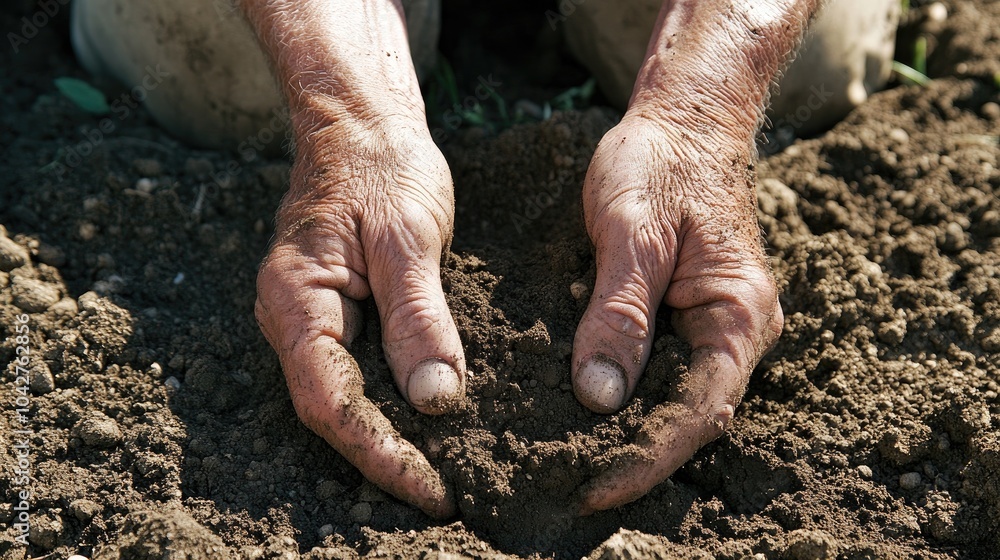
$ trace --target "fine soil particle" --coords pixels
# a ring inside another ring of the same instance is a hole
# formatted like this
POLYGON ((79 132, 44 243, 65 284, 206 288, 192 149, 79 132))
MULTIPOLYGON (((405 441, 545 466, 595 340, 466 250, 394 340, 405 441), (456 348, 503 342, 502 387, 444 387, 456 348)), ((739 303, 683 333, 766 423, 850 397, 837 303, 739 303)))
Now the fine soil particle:
MULTIPOLYGON (((831 131, 759 162, 758 207, 786 318, 783 337, 758 367, 730 430, 647 496, 628 506, 580 519, 574 510, 582 487, 595 475, 640 452, 633 444, 686 370, 689 348, 672 333, 666 308, 658 312, 654 354, 633 399, 617 415, 594 415, 574 400, 569 377, 570 346, 595 276, 593 253, 582 224, 579 190, 596 143, 617 117, 602 108, 557 113, 552 119, 491 135, 477 128, 454 133, 444 148, 456 181, 456 231, 441 276, 467 354, 469 396, 459 412, 431 418, 412 411, 393 384, 381 349, 379 325, 370 319, 352 347, 368 397, 426 456, 456 493, 460 517, 439 523, 380 491, 296 418, 276 357, 253 319, 255 270, 273 233, 268 226, 282 195, 288 164, 182 147, 136 111, 94 142, 99 119, 79 111, 50 84, 57 76, 85 77, 68 55, 64 14, 17 52, 2 51, 0 116, 0 358, 5 404, 0 440, 29 450, 30 481, 21 480, 16 452, 0 454, 1 559, 80 553, 95 558, 227 557, 240 558, 474 557, 787 559, 992 558, 1000 541, 1000 93, 992 75, 1000 70, 1000 3, 946 3, 951 15, 930 32, 929 86, 901 86, 878 94, 831 131), (30 546, 18 544, 19 491, 30 490, 30 546), (12 405, 19 396, 30 402, 20 417, 12 405), (16 331, 26 314, 30 333, 16 331)), ((35 5, 17 1, 0 13, 5 29, 19 29, 35 5)))

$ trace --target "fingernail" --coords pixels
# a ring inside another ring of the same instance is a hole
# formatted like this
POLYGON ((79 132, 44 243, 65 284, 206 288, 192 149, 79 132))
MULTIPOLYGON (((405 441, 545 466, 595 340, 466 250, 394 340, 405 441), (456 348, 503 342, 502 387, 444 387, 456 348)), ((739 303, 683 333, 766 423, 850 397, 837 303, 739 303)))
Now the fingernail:
POLYGON ((453 408, 461 398, 462 392, 461 378, 454 368, 442 360, 436 359, 429 359, 421 362, 416 365, 410 375, 407 384, 407 391, 410 402, 416 407, 426 409, 425 412, 436 413, 445 412, 453 408))
POLYGON ((624 368, 613 360, 605 356, 599 354, 591 357, 579 370, 574 383, 574 388, 577 398, 581 403, 592 411, 604 414, 609 414, 618 411, 624 403, 627 384, 624 368))

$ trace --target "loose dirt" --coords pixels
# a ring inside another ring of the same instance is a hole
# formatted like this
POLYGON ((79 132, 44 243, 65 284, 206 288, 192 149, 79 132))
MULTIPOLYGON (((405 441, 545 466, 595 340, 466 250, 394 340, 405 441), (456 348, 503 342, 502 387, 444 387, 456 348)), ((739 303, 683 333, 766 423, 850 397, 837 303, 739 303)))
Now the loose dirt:
MULTIPOLYGON (((64 13, 16 54, 5 48, 0 76, 0 355, 3 413, 0 423, 0 559, 81 554, 94 558, 412 558, 785 558, 792 559, 995 558, 1000 530, 1000 109, 1000 3, 948 3, 949 19, 923 28, 931 36, 930 84, 885 90, 820 138, 798 142, 759 163, 759 215, 782 294, 786 332, 756 370, 730 430, 647 496, 619 509, 579 519, 572 509, 579 487, 621 455, 686 366, 688 347, 671 332, 667 309, 659 311, 654 355, 632 402, 613 417, 594 415, 576 403, 569 385, 571 342, 594 280, 594 259, 582 224, 579 191, 592 151, 617 116, 602 108, 566 112, 494 135, 475 128, 453 134, 444 147, 456 181, 456 235, 443 270, 444 289, 464 343, 470 372, 467 404, 458 414, 427 418, 410 409, 392 384, 373 319, 352 347, 370 397, 456 489, 461 515, 439 523, 380 491, 296 419, 275 355, 257 329, 253 316, 255 270, 272 234, 271 219, 285 187, 289 162, 192 149, 174 142, 138 110, 96 138, 99 119, 82 113, 53 89, 53 77, 83 76, 67 50, 64 13), (20 490, 30 490, 30 545, 17 544, 20 490), (18 346, 28 347, 25 395, 16 391, 18 346), (17 449, 29 448, 30 482, 19 479, 17 449), (31 334, 18 342, 16 329, 25 314, 31 334)), ((37 7, 20 1, 0 13, 3 29, 16 29, 37 7)))

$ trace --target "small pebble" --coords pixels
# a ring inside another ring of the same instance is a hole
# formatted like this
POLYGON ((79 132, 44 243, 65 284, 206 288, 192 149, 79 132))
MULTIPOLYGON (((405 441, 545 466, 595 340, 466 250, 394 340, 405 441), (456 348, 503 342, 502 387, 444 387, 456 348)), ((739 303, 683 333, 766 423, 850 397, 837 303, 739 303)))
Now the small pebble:
POLYGON ((366 502, 361 502, 352 507, 349 513, 351 519, 355 522, 361 525, 367 524, 371 520, 373 511, 371 505, 366 502))
POLYGON ((584 299, 588 297, 589 293, 589 288, 583 283, 578 281, 574 282, 570 285, 570 291, 572 295, 575 299, 579 301, 584 299))
POLYGON ((90 241, 96 236, 97 232, 97 226, 92 223, 88 222, 84 222, 79 225, 78 230, 78 234, 80 238, 84 241, 90 241))
POLYGON ((49 393, 55 389, 55 383, 54 378, 47 364, 43 362, 38 362, 31 368, 29 377, 30 383, 30 387, 33 393, 40 395, 49 393))
POLYGON ((869 466, 865 465, 861 465, 857 467, 857 471, 861 477, 867 479, 871 479, 873 475, 873 471, 869 466))
POLYGON ((889 133, 889 138, 894 141, 901 144, 908 142, 909 138, 908 133, 904 130, 900 128, 893 128, 889 133))
POLYGON ((59 267, 66 264, 66 253, 58 247, 44 243, 40 243, 38 246, 38 260, 50 266, 59 267))
POLYGON ((989 102, 982 105, 981 110, 980 110, 983 117, 992 120, 1000 120, 1000 104, 993 102, 989 102))
POLYGON ((174 370, 179 370, 183 368, 185 364, 186 360, 184 354, 174 354, 168 363, 168 367, 174 370))
POLYGON ((0 271, 8 272, 29 262, 30 256, 26 249, 4 235, 0 235, 0 271))
POLYGON ((318 538, 323 539, 333 534, 334 532, 334 526, 331 524, 326 524, 319 528, 318 533, 318 538))
POLYGON ((106 448, 113 447, 122 441, 122 433, 116 422, 112 419, 100 413, 95 413, 80 421, 73 429, 73 435, 83 440, 86 445, 101 448, 106 448))
POLYGON ((945 21, 948 16, 948 11, 946 6, 940 2, 935 2, 926 8, 927 17, 929 21, 939 23, 945 21))
POLYGON ((46 310, 60 300, 59 290, 55 287, 37 279, 21 276, 14 276, 12 282, 13 304, 28 313, 38 313, 46 310))
POLYGON ((911 490, 915 489, 921 485, 921 475, 916 472, 908 472, 900 476, 899 483, 904 490, 911 490))
POLYGON ((181 382, 175 376, 170 376, 164 381, 164 385, 169 389, 174 391, 179 390, 181 386, 181 382))
POLYGON ((968 243, 967 235, 961 225, 952 221, 946 226, 944 234, 944 249, 952 251, 959 251, 967 247, 968 243))
POLYGON ((67 318, 72 318, 78 313, 79 309, 76 300, 75 300, 66 296, 49 308, 49 311, 53 313, 56 317, 67 318))
POLYGON ((72 555, 68 557, 68 560, 88 560, 88 558, 84 556, 80 555, 72 555))
POLYGON ((790 560, 835 560, 839 544, 835 538, 823 531, 817 530, 797 529, 788 534, 788 545, 782 558, 790 560))
POLYGON ((134 187, 135 190, 141 192, 148 194, 152 192, 157 186, 156 182, 149 178, 144 177, 137 180, 134 187))

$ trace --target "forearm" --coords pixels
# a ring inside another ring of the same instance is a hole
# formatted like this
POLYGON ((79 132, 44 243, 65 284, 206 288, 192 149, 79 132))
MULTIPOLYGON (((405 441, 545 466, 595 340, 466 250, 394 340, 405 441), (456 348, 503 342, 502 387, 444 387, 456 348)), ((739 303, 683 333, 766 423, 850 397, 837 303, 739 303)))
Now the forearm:
POLYGON ((770 86, 801 39, 822 0, 758 0, 754 2, 739 0, 665 0, 647 50, 646 59, 638 74, 628 113, 667 121, 699 134, 748 140, 755 134, 765 108, 770 86))
POLYGON ((404 12, 398 0, 376 0, 361 2, 342 0, 239 0, 240 7, 256 33, 271 63, 289 106, 293 129, 298 139, 345 120, 352 122, 372 122, 386 117, 387 107, 409 117, 423 118, 424 109, 408 46, 404 12))

